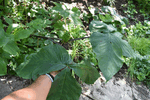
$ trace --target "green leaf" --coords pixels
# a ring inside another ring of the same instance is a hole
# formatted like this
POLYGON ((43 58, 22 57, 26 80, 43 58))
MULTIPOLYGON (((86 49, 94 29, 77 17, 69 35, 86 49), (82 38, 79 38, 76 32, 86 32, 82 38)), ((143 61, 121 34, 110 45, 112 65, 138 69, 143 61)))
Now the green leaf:
POLYGON ((147 33, 146 34, 150 35, 148 34, 150 34, 150 30, 149 30, 145 32, 147 33))
POLYGON ((91 32, 96 32, 109 33, 116 31, 117 29, 111 25, 108 25, 104 23, 101 21, 94 21, 94 20, 90 23, 89 28, 91 32))
POLYGON ((69 11, 66 6, 55 2, 53 2, 56 6, 51 9, 53 10, 60 13, 60 15, 64 17, 65 18, 69 17, 70 14, 69 11))
POLYGON ((37 30, 43 31, 44 29, 45 28, 51 24, 51 21, 43 19, 38 18, 34 20, 33 20, 29 23, 25 24, 30 28, 30 30, 33 28, 37 30))
POLYGON ((28 60, 21 64, 17 70, 18 71, 16 71, 19 76, 24 78, 29 79, 31 78, 36 79, 38 74, 39 75, 44 74, 52 71, 56 71, 66 67, 68 63, 69 64, 73 62, 70 56, 69 56, 67 51, 62 46, 55 44, 57 45, 51 45, 53 44, 46 46, 42 48, 39 52, 34 54, 35 55, 32 55, 31 59, 28 60))
POLYGON ((129 23, 129 21, 126 17, 122 17, 121 19, 127 26, 129 23))
POLYGON ((9 17, 4 16, 5 20, 9 25, 13 23, 12 19, 8 18, 9 17))
MULTIPOLYGON (((3 9, 1 10, 5 9, 5 7, 0 5, 0 9, 3 9)), ((4 12, 0 12, 2 13, 4 12)), ((1 15, 2 15, 3 14, 1 14, 1 15)))
POLYGON ((11 34, 15 29, 21 26, 22 27, 24 27, 24 25, 14 24, 10 24, 7 29, 6 32, 7 34, 11 34))
POLYGON ((11 34, 11 32, 15 29, 11 26, 13 25, 9 25, 6 31, 6 33, 11 34))
POLYGON ((75 7, 71 9, 73 10, 69 12, 71 12, 70 20, 74 22, 73 23, 76 25, 80 25, 83 26, 83 24, 80 18, 80 13, 81 13, 79 9, 75 7))
POLYGON ((81 13, 79 9, 75 7, 73 7, 72 10, 74 12, 76 16, 80 16, 81 13))
MULTIPOLYGON (((3 28, 3 25, 0 19, 0 47, 6 47, 6 48, 11 46, 9 45, 12 41, 14 38, 12 34, 8 34, 7 37, 3 28), (7 46, 7 44, 8 44, 8 45, 7 46)), ((14 50, 12 48, 13 51, 9 50, 5 50, 8 51, 13 52, 14 50)), ((12 42, 12 44, 13 44, 13 43, 12 42)), ((16 49, 16 48, 15 47, 15 49, 16 49)))
POLYGON ((1 47, 7 44, 9 40, 9 37, 6 37, 4 33, 0 33, 0 47, 1 47))
POLYGON ((113 17, 109 14, 105 14, 105 16, 100 14, 99 15, 100 19, 104 22, 109 22, 109 23, 113 22, 113 17))
POLYGON ((88 84, 94 84, 94 83, 100 76, 96 68, 93 67, 90 63, 90 61, 87 62, 87 61, 83 64, 69 65, 69 67, 70 67, 75 71, 75 75, 76 73, 82 80, 83 81, 88 84))
POLYGON ((53 81, 51 89, 47 98, 47 100, 79 100, 79 97, 81 93, 81 88, 78 82, 71 76, 71 72, 70 72, 69 68, 65 68, 65 69, 61 71, 58 75, 56 75, 54 82, 53 81))
POLYGON ((114 20, 115 22, 119 22, 121 25, 126 24, 128 24, 128 19, 119 15, 115 15, 117 16, 114 16, 114 20))
POLYGON ((8 74, 7 73, 7 65, 5 61, 3 61, 5 60, 0 57, 0 76, 8 74))
POLYGON ((112 15, 117 15, 117 14, 114 8, 113 8, 109 6, 104 6, 101 8, 103 12, 110 13, 112 15))
POLYGON ((19 49, 15 42, 11 40, 12 41, 9 41, 4 47, 3 45, 3 50, 13 55, 17 55, 19 50, 19 49))
POLYGON ((30 28, 32 29, 28 29, 24 30, 23 28, 20 28, 20 29, 14 32, 14 37, 16 42, 17 41, 21 39, 27 38, 28 37, 33 33, 34 29, 30 28))
POLYGON ((4 46, 8 41, 9 40, 5 35, 5 30, 4 32, 2 21, 0 19, 0 47, 4 46))
POLYGON ((2 1, 4 0, 0 0, 0 3, 4 2, 2 1))
POLYGON ((56 30, 65 30, 63 25, 65 24, 64 21, 60 21, 60 20, 56 22, 55 23, 53 26, 56 30))
POLYGON ((98 17, 102 18, 102 21, 107 22, 111 22, 113 20, 119 22, 121 24, 128 24, 128 19, 125 17, 123 17, 117 14, 114 8, 113 8, 109 6, 104 6, 101 8, 104 13, 105 13, 105 17, 101 15, 98 17))
POLYGON ((70 36, 69 32, 65 32, 63 36, 61 38, 66 42, 68 42, 70 38, 70 36))
POLYGON ((2 47, 1 49, 0 56, 8 60, 8 59, 12 59, 12 58, 9 53, 3 50, 2 51, 2 47))
POLYGON ((5 33, 3 25, 1 19, 0 22, 0 33, 5 33))
POLYGON ((77 15, 73 13, 71 14, 71 18, 70 18, 73 22, 75 25, 79 25, 83 26, 81 19, 80 20, 79 16, 75 16, 77 15))
POLYGON ((121 40, 118 40, 121 42, 119 43, 118 44, 122 50, 122 55, 128 57, 135 57, 135 53, 132 48, 127 41, 121 39, 122 38, 122 34, 118 33, 120 32, 116 32, 113 34, 117 37, 119 37, 117 38, 121 40))
POLYGON ((10 36, 10 33, 7 37, 3 28, 3 25, 0 19, 0 47, 3 47, 7 45, 8 47, 7 43, 11 41, 12 39, 13 41, 13 35, 11 34, 10 36))
POLYGON ((92 34, 90 38, 90 41, 92 45, 93 50, 97 57, 99 67, 101 70, 103 74, 107 81, 108 80, 113 76, 113 75, 117 73, 122 66, 123 62, 121 56, 122 58, 122 47, 121 49, 120 45, 124 45, 121 39, 113 34, 104 34, 97 32, 96 32, 92 34))

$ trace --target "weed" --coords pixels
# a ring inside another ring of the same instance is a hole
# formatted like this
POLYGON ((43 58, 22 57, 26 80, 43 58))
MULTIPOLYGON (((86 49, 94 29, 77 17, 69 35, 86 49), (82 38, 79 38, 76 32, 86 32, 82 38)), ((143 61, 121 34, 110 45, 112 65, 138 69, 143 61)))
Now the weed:
POLYGON ((136 9, 135 8, 135 4, 134 6, 133 1, 129 0, 128 3, 129 4, 122 4, 122 7, 127 7, 127 10, 124 10, 124 13, 128 15, 126 16, 131 19, 136 20, 134 16, 134 15, 138 13, 136 9))
POLYGON ((130 37, 132 38, 128 39, 128 41, 134 50, 138 51, 140 54, 144 56, 145 55, 150 54, 150 40, 145 38, 144 38, 130 37))
POLYGON ((129 73, 132 78, 138 80, 138 81, 143 82, 150 88, 150 56, 149 55, 145 56, 137 55, 136 59, 131 59, 130 66, 128 70, 129 73))

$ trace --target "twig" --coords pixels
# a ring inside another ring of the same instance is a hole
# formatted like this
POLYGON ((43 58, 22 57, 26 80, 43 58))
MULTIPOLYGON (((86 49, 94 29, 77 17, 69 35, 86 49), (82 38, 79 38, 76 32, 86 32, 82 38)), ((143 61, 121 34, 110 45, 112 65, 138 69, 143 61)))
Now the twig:
POLYGON ((46 39, 52 41, 52 42, 61 46, 59 43, 54 41, 56 39, 57 40, 61 40, 63 39, 55 38, 50 38, 42 36, 31 35, 29 36, 34 36, 34 37, 46 39))
POLYGON ((30 35, 38 38, 48 39, 53 40, 61 40, 63 39, 55 38, 51 38, 42 36, 32 35, 30 35))
POLYGON ((82 40, 80 39, 91 38, 89 37, 82 37, 82 38, 70 39, 69 41, 82 40))
POLYGON ((83 93, 80 93, 83 95, 87 97, 92 100, 95 100, 93 98, 83 93))

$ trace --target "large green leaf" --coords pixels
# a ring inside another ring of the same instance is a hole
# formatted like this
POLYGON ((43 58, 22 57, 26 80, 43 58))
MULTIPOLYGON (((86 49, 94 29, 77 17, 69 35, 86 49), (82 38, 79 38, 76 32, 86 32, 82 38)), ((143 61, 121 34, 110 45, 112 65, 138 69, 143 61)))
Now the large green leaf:
POLYGON ((0 57, 0 76, 8 74, 7 73, 7 65, 5 61, 3 61, 5 60, 0 57))
POLYGON ((52 86, 49 94, 47 98, 47 100, 79 100, 79 97, 81 93, 81 88, 78 82, 71 76, 71 72, 70 72, 69 68, 66 68, 58 74, 55 78, 55 80, 52 84, 52 86))
POLYGON ((61 46, 57 45, 51 45, 53 44, 49 45, 43 48, 37 53, 32 56, 31 59, 30 59, 26 61, 20 65, 17 71, 17 74, 21 77, 28 79, 33 78, 33 79, 37 78, 37 75, 39 75, 47 73, 53 71, 59 70, 66 67, 68 63, 69 64, 73 62, 71 58, 68 54, 66 50, 61 46))
POLYGON ((70 65, 68 66, 70 67, 75 71, 75 75, 76 73, 82 80, 83 81, 88 84, 93 84, 100 76, 96 68, 93 67, 90 63, 90 61, 84 61, 86 62, 82 64, 78 64, 74 65, 76 64, 70 65))
POLYGON ((109 33, 105 34, 99 32, 95 32, 91 35, 90 40, 90 41, 92 45, 93 50, 96 54, 98 60, 98 64, 105 78, 108 80, 115 74, 117 73, 122 66, 123 62, 121 57, 124 55, 127 56, 132 56, 131 53, 132 55, 132 50, 126 42, 120 38, 120 35, 112 34, 109 33))

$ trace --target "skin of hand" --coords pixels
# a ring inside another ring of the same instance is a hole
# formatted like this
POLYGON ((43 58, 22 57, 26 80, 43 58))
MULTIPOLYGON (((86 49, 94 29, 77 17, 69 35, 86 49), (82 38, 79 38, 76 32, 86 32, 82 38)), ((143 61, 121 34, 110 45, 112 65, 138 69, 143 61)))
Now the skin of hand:
MULTIPOLYGON (((29 86, 25 88, 15 91, 12 93, 3 98, 2 100, 46 100, 48 94, 51 87, 52 83, 48 76, 44 75, 39 76, 37 79, 36 79, 34 83, 33 83, 29 86)), ((54 78, 60 71, 53 71, 55 72, 50 72, 51 76, 52 74, 54 78)))

